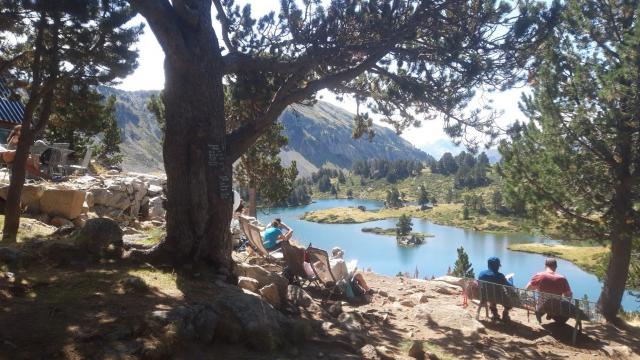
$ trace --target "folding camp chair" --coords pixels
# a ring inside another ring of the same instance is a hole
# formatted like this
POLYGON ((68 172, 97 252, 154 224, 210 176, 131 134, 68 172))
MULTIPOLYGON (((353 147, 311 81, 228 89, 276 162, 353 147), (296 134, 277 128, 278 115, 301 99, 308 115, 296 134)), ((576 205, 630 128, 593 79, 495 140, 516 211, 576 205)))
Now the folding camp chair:
POLYGON ((270 252, 264 247, 260 230, 257 226, 251 224, 247 224, 249 235, 248 233, 248 238, 249 242, 256 252, 263 257, 269 260, 281 261, 283 258, 283 253, 278 249, 270 252))
POLYGON ((328 291, 329 289, 330 297, 335 293, 339 294, 343 292, 343 288, 334 275, 331 270, 331 266, 328 253, 324 250, 309 246, 306 250, 307 255, 312 268, 317 278, 328 291))
POLYGON ((313 283, 318 287, 320 287, 318 280, 315 274, 310 276, 305 269, 304 265, 305 259, 305 251, 304 249, 292 244, 288 241, 283 242, 281 247, 284 258, 286 268, 289 275, 303 287, 309 283, 313 283))

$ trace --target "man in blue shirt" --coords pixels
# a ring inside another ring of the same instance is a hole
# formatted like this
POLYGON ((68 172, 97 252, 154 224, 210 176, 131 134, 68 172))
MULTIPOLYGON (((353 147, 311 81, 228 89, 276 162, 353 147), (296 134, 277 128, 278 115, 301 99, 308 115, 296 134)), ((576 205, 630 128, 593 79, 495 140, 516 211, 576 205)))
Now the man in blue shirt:
MULTIPOLYGON (((492 313, 492 320, 500 320, 497 310, 497 302, 500 302, 504 308, 502 316, 502 320, 506 322, 511 321, 508 313, 511 307, 509 305, 509 298, 507 295, 506 289, 502 287, 494 287, 490 288, 484 284, 481 284, 481 288, 486 295, 486 300, 488 300, 490 305, 490 309, 492 313)), ((501 266, 499 258, 495 257, 490 257, 488 260, 488 269, 479 273, 478 280, 505 286, 512 287, 512 284, 508 282, 505 276, 498 270, 501 266)))
POLYGON ((282 241, 288 241, 292 237, 293 233, 291 229, 287 227, 288 230, 284 235, 280 227, 282 223, 276 219, 265 230, 263 234, 263 243, 267 251, 271 251, 275 250, 281 247, 282 241))

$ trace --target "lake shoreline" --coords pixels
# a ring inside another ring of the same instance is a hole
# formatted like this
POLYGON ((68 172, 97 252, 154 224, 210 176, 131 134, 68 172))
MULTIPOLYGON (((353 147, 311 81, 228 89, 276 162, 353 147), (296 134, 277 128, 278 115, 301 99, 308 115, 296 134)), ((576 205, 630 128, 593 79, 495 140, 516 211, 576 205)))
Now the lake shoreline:
MULTIPOLYGON (((396 209, 381 209, 374 211, 363 211, 356 208, 332 208, 307 212, 302 215, 302 220, 325 224, 359 224, 374 221, 398 218, 401 214, 406 214, 410 217, 427 220, 435 224, 443 226, 449 226, 491 234, 506 234, 523 233, 534 235, 530 230, 515 222, 502 223, 498 225, 490 220, 482 221, 478 216, 469 220, 455 219, 450 218, 451 213, 462 210, 461 204, 444 204, 428 210, 422 210, 417 206, 407 206, 396 209), (438 212, 438 208, 446 210, 438 212)), ((508 250, 537 254, 564 259, 574 264, 586 272, 594 275, 600 279, 604 276, 606 269, 606 261, 601 258, 609 254, 610 250, 604 246, 590 246, 572 245, 571 239, 555 245, 538 243, 524 244, 512 244, 508 246, 508 250)), ((394 235, 389 233, 384 235, 394 235)))
POLYGON ((303 213, 302 220, 326 224, 351 224, 364 223, 372 221, 397 218, 404 214, 414 218, 428 220, 436 224, 446 226, 452 226, 464 229, 496 234, 523 233, 532 233, 531 228, 520 218, 492 215, 481 215, 473 212, 468 220, 462 219, 463 204, 442 204, 427 210, 420 210, 419 206, 412 205, 394 209, 385 208, 375 211, 367 210, 363 211, 356 208, 336 208, 317 210, 303 213))

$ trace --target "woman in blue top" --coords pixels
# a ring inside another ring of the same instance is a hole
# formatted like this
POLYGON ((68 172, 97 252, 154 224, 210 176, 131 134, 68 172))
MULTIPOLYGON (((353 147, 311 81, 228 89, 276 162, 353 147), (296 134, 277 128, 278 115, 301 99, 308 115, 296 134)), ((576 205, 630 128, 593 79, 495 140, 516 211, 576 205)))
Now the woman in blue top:
POLYGON ((282 241, 289 241, 293 235, 293 231, 290 227, 286 227, 287 231, 284 235, 281 229, 282 224, 276 218, 265 230, 263 234, 263 244, 266 250, 270 251, 275 250, 281 247, 282 241))

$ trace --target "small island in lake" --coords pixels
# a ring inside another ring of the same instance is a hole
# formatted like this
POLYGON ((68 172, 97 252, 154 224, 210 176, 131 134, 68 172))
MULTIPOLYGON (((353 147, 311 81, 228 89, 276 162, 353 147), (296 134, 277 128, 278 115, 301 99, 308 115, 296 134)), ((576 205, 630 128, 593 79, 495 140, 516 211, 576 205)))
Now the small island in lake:
MULTIPOLYGON (((379 235, 397 236, 396 235, 396 229, 392 228, 387 228, 387 229, 379 227, 365 227, 361 229, 362 232, 373 233, 379 235)), ((417 232, 412 232, 411 235, 413 235, 423 237, 434 237, 434 235, 433 234, 417 232)))

